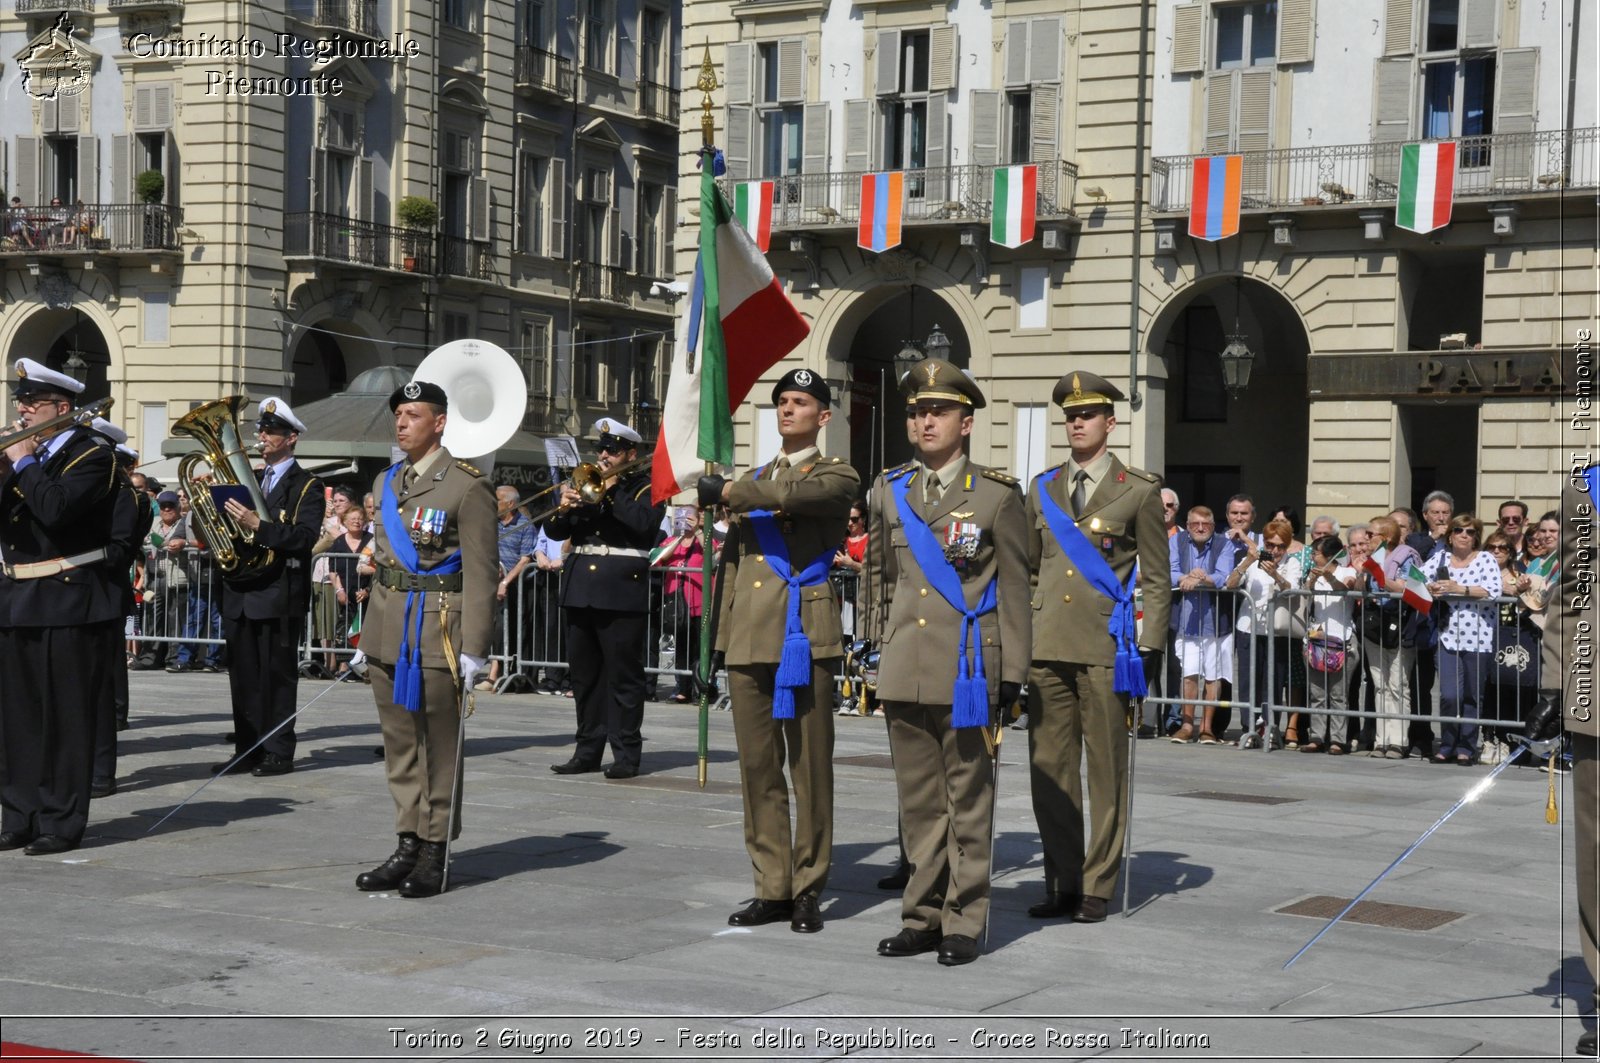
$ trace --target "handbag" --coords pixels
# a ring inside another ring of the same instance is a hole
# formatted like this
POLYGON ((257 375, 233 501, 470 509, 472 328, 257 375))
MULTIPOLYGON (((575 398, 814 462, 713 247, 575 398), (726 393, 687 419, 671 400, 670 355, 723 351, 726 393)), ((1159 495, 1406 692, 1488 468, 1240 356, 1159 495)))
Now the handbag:
POLYGON ((1402 629, 1400 611, 1396 606, 1367 599, 1362 602, 1361 617, 1361 630, 1362 638, 1385 649, 1397 649, 1401 644, 1402 629))
POLYGON ((1273 636, 1286 636, 1294 638, 1303 638, 1307 635, 1310 600, 1307 596, 1295 597, 1289 605, 1279 600, 1273 603, 1270 618, 1270 629, 1273 636))
POLYGON ((1347 648, 1344 640, 1336 637, 1321 635, 1308 637, 1303 646, 1303 659, 1308 669, 1321 673, 1329 673, 1342 671, 1345 665, 1347 648))

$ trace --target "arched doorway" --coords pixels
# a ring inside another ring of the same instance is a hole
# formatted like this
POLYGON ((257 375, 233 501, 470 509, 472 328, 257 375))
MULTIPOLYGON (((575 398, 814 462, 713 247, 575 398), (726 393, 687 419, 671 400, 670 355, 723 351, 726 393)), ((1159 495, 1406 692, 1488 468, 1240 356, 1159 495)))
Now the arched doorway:
POLYGON ((1260 525, 1275 507, 1290 506, 1304 514, 1308 468, 1309 400, 1307 393, 1308 336, 1294 308, 1276 289, 1253 279, 1220 277, 1199 285, 1164 311, 1151 338, 1165 365, 1167 380, 1164 442, 1166 483, 1177 492, 1184 510, 1195 503, 1210 506, 1220 516, 1230 495, 1243 492, 1254 497, 1260 525), (1236 334, 1254 354, 1246 389, 1235 398, 1224 387, 1221 354, 1236 334))
POLYGON ((296 406, 344 391, 352 380, 366 370, 382 364, 373 342, 353 322, 336 318, 320 318, 313 324, 301 328, 299 336, 294 340, 290 366, 294 378, 288 402, 296 406))
POLYGON ((963 369, 971 363, 970 342, 954 309, 934 290, 918 285, 897 285, 869 295, 861 319, 848 343, 845 411, 850 427, 850 457, 864 484, 869 484, 881 469, 909 460, 912 456, 899 395, 895 357, 910 345, 925 354, 929 338, 939 332, 950 343, 944 358, 963 369))
POLYGON ((40 310, 22 323, 12 344, 8 363, 20 357, 32 357, 50 368, 85 381, 85 388, 80 401, 89 402, 110 395, 109 374, 112 362, 107 341, 97 324, 86 314, 74 308, 40 310))

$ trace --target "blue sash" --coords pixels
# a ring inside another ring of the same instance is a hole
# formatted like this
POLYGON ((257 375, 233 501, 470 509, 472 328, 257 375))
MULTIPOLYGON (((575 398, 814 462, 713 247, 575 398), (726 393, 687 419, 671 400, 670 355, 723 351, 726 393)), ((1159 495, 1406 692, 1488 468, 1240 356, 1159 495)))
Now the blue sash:
POLYGON ((1124 587, 1110 566, 1079 529, 1076 523, 1056 502, 1046 486, 1059 475, 1061 466, 1035 479, 1042 514, 1053 535, 1067 557, 1080 570, 1091 585, 1114 603, 1108 631, 1116 644, 1113 691, 1137 698, 1146 697, 1147 687, 1135 640, 1136 620, 1133 599, 1138 573, 1137 564, 1124 587))
POLYGON ((812 685, 812 660, 809 640, 803 629, 800 613, 801 601, 800 588, 826 583, 835 552, 833 548, 828 549, 797 573, 788 557, 788 546, 771 511, 757 509, 747 513, 768 566, 774 575, 789 586, 785 638, 775 678, 772 711, 773 719, 792 719, 795 715, 795 691, 812 685))
MULTIPOLYGON (((422 708, 421 638, 424 610, 424 597, 421 591, 408 591, 402 623, 402 635, 394 673, 394 704, 414 713, 422 708)), ((381 518, 388 535, 391 550, 406 572, 420 575, 418 548, 406 532, 392 484, 401 462, 390 468, 385 479, 381 509, 381 518)), ((458 550, 426 572, 433 575, 453 574, 462 570, 462 553, 458 550)))
POLYGON ((969 632, 978 625, 979 618, 997 608, 997 578, 992 578, 984 589, 976 606, 969 608, 960 576, 948 560, 929 526, 906 497, 909 483, 914 477, 901 476, 889 483, 907 535, 908 545, 923 574, 950 606, 963 615, 958 652, 958 670, 952 693, 952 725, 956 728, 986 726, 990 723, 989 695, 981 639, 976 647, 976 661, 969 669, 969 632))

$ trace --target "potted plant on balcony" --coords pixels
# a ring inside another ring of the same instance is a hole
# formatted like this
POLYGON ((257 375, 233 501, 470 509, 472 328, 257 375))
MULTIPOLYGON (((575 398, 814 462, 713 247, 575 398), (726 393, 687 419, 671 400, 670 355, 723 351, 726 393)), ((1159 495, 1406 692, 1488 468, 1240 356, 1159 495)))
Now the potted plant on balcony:
POLYGON ((142 171, 136 175, 134 189, 139 202, 143 205, 142 222, 143 247, 162 247, 165 243, 162 239, 162 216, 154 208, 162 202, 165 192, 165 177, 160 171, 153 169, 142 171))
POLYGON ((408 231, 404 239, 403 258, 403 269, 413 272, 417 270, 420 251, 425 245, 429 234, 437 224, 439 213, 437 205, 426 196, 403 196, 396 205, 396 217, 408 231))

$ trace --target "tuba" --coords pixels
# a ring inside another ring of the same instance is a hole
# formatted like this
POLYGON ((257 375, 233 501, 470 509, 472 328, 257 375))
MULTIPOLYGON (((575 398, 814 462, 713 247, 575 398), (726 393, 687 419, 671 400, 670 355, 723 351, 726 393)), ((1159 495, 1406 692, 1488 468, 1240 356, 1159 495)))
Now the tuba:
POLYGON ((473 338, 448 342, 430 352, 415 369, 413 378, 437 384, 444 390, 449 401, 449 412, 442 444, 456 458, 487 457, 510 441, 521 425, 527 402, 528 386, 515 359, 507 351, 490 342, 473 338))
POLYGON ((207 403, 178 419, 171 431, 197 439, 203 448, 200 453, 186 455, 179 464, 178 479, 189 494, 192 516, 200 525, 216 563, 226 574, 252 575, 266 571, 275 563, 274 551, 255 545, 255 532, 242 527, 216 505, 206 484, 196 480, 192 470, 202 461, 210 467, 209 482, 247 487, 254 508, 264 521, 272 519, 244 449, 237 425, 239 410, 248 401, 243 395, 235 395, 207 403))

